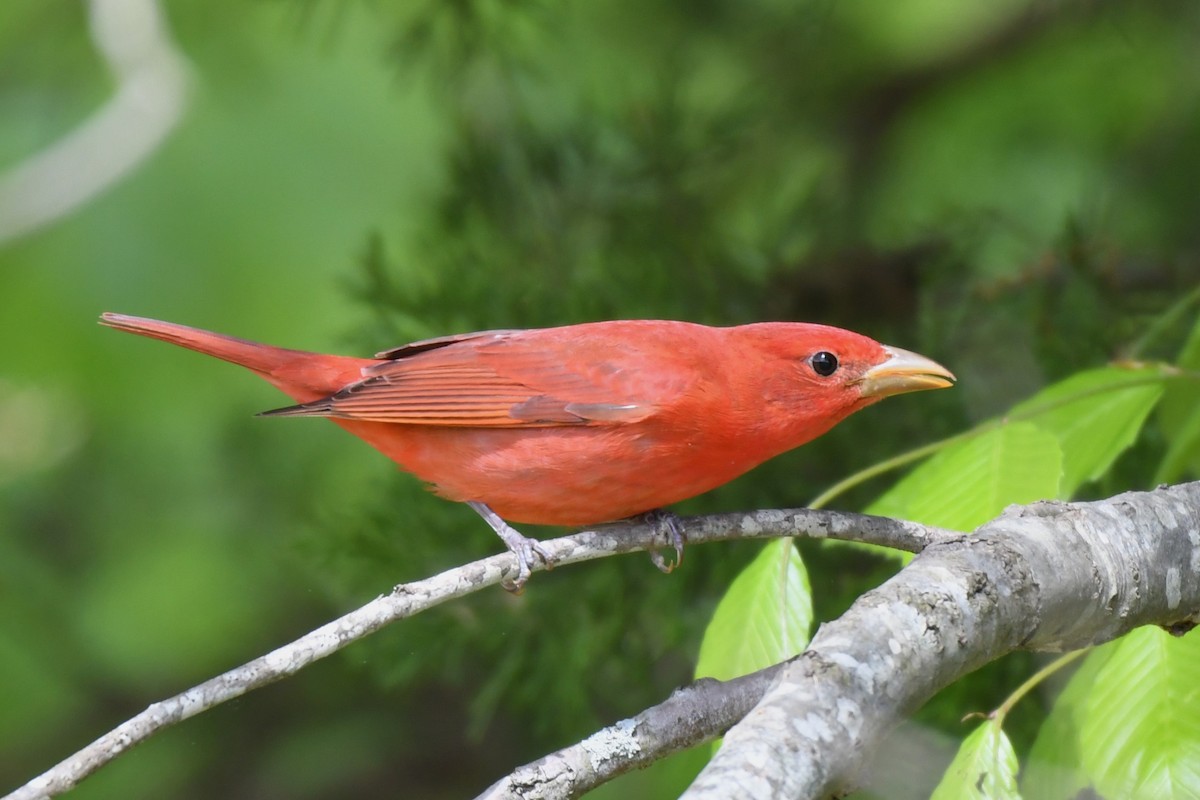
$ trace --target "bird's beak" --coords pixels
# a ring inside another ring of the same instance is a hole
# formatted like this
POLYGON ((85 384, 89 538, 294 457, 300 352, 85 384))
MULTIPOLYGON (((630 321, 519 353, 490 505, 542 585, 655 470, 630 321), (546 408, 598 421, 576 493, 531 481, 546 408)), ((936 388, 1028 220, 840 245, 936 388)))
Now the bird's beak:
POLYGON ((871 398, 880 398, 910 392, 951 387, 956 379, 950 371, 932 360, 918 354, 892 346, 883 346, 889 357, 881 363, 869 369, 859 381, 861 396, 871 398))

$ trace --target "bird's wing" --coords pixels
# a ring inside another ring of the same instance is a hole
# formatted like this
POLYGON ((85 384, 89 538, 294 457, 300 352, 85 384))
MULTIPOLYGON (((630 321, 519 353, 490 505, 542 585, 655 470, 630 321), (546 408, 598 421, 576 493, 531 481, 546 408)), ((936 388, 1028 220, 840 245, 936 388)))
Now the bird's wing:
POLYGON ((686 383, 686 379, 646 363, 645 352, 632 353, 625 338, 594 338, 560 334, 550 331, 489 331, 420 342, 383 353, 389 359, 364 370, 364 378, 321 400, 266 413, 281 416, 320 416, 417 425, 502 428, 572 426, 636 422, 656 413, 657 399, 686 383))
POLYGON ((522 329, 496 329, 467 333, 450 335, 420 340, 377 353, 374 358, 391 361, 405 359, 423 352, 444 348, 450 345, 476 340, 483 340, 499 338, 524 333, 522 329))

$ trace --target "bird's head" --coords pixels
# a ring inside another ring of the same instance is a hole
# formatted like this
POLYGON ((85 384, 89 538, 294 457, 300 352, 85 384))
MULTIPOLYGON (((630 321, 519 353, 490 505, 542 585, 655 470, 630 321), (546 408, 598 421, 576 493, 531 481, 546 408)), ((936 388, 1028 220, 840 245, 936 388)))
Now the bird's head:
POLYGON ((765 402, 787 406, 793 429, 805 441, 818 435, 853 412, 889 396, 952 386, 955 378, 949 370, 928 358, 900 348, 882 344, 868 337, 836 327, 802 323, 763 323, 744 327, 748 335, 754 337, 758 348, 774 360, 785 362, 787 368, 764 370, 760 378, 765 402))

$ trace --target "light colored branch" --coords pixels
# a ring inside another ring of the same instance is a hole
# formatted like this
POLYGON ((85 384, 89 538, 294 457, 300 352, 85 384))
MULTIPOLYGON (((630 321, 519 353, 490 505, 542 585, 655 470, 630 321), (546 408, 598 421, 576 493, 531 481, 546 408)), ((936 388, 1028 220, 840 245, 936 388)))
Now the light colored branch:
MULTIPOLYGON (((893 520, 806 509, 721 515, 684 520, 689 542, 804 535, 847 539, 925 551, 894 579, 862 597, 841 619, 823 626, 805 655, 732 682, 699 681, 661 704, 519 770, 489 789, 484 798, 573 798, 612 777, 722 734, 733 720, 746 716, 728 735, 726 745, 689 791, 688 797, 750 798, 764 796, 824 797, 852 786, 863 759, 898 721, 941 687, 1014 648, 1069 649, 1112 639, 1140 624, 1159 623, 1183 631, 1200 611, 1200 482, 1147 493, 1131 493, 1098 503, 1041 503, 1011 509, 970 536, 893 520)), ((9 797, 51 797, 158 730, 297 670, 394 620, 501 581, 514 562, 507 554, 475 562, 423 581, 405 585, 285 647, 150 708, 9 797)), ((560 565, 666 545, 655 528, 621 524, 545 542, 560 565)))
POLYGON ((1141 624, 1156 623, 1184 631, 1200 605, 1200 482, 1149 493, 1130 493, 1099 503, 1041 503, 1013 508, 972 535, 944 538, 885 585, 863 596, 842 618, 823 626, 804 655, 733 681, 697 681, 651 709, 514 771, 488 789, 478 800, 559 800, 578 797, 609 779, 724 734, 739 719, 722 750, 689 791, 688 798, 826 797, 853 786, 860 763, 877 749, 884 735, 936 691, 984 663, 1015 649, 1074 649, 1114 638, 1141 624))
MULTIPOLYGON (((446 601, 497 584, 515 569, 514 557, 506 553, 466 564, 421 581, 397 586, 389 593, 311 632, 293 642, 168 699, 156 703, 12 793, 4 800, 25 800, 53 797, 66 791, 124 751, 172 725, 289 675, 394 621, 409 617, 446 601)), ((959 536, 954 532, 879 517, 823 510, 796 509, 759 511, 682 519, 688 542, 693 545, 712 541, 790 536, 827 537, 878 544, 918 552, 930 544, 959 536)), ((668 545, 656 525, 620 523, 543 542, 558 567, 620 553, 642 551, 668 545)), ((546 568, 535 563, 534 570, 546 568)))
POLYGON ((777 664, 762 670, 724 682, 709 678, 701 679, 677 690, 665 701, 631 718, 620 721, 597 732, 586 739, 519 768, 486 790, 475 800, 525 800, 559 798, 576 798, 615 777, 649 765, 670 755, 714 739, 746 715, 763 696, 784 665, 777 664))
POLYGON ((74 211, 133 170, 157 149, 182 116, 186 101, 187 72, 184 59, 175 46, 156 0, 89 0, 90 31, 96 47, 118 84, 111 98, 84 123, 42 151, 31 156, 0 176, 0 242, 28 234, 74 211))
POLYGON ((785 665, 760 703, 726 734, 724 745, 686 793, 687 800, 734 800, 765 797, 822 798, 852 789, 865 759, 895 725, 940 689, 987 662, 1016 649, 1055 650, 1074 649, 1110 640, 1142 624, 1160 624, 1175 632, 1191 628, 1200 609, 1200 481, 1150 492, 1129 493, 1096 503, 1041 503, 1011 509, 970 536, 930 547, 887 583, 861 597, 842 618, 822 626, 804 654, 785 665))

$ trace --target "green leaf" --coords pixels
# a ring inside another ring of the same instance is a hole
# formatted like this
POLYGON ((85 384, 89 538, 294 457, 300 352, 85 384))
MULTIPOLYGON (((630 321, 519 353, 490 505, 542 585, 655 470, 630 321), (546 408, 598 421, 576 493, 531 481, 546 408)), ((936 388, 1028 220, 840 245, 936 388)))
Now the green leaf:
POLYGON ((999 724, 990 719, 981 725, 964 740, 943 778, 931 796, 931 800, 951 800, 1007 798, 1020 799, 1015 780, 1018 768, 1017 758, 1010 742, 999 724))
POLYGON ((1057 698, 1038 732, 1022 777, 1021 788, 1026 800, 1065 800, 1076 797, 1089 784, 1081 768, 1079 750, 1080 730, 1084 723, 1084 713, 1096 675, 1115 651, 1116 642, 1092 650, 1057 698))
POLYGON ((1173 637, 1149 625, 1093 651, 1057 699, 1034 744, 1022 788, 1028 800, 1069 800, 1090 786, 1099 796, 1124 800, 1200 796, 1200 689, 1200 636, 1173 637))
POLYGON ((1012 409, 1006 421, 949 446, 910 473, 866 509, 867 513, 905 519, 967 532, 997 515, 1009 504, 1072 496, 1082 483, 1099 478, 1134 440, 1163 392, 1162 369, 1107 367, 1081 372, 1044 389, 1012 409))
POLYGON ((1148 626, 1137 629, 1117 642, 1113 652, 1097 673, 1086 703, 1080 739, 1080 758, 1084 773, 1102 796, 1132 800, 1200 796, 1200 636, 1173 637, 1157 628, 1148 626))
POLYGON ((1163 391, 1162 370, 1157 368, 1132 369, 1119 367, 1103 367, 1078 373, 1048 387, 1013 408, 1010 416, 1027 419, 1057 438, 1062 451, 1062 480, 1059 489, 1061 499, 1069 499, 1083 483, 1097 479, 1105 473, 1119 455, 1135 441, 1148 414, 1153 410, 1163 391))
POLYGON ((1200 476, 1200 386, 1191 397, 1184 398, 1191 416, 1184 417, 1178 424, 1169 424, 1164 417, 1161 421, 1161 426, 1169 443, 1167 450, 1152 482, 1156 485, 1174 483, 1186 478, 1200 476))
POLYGON ((1003 425, 944 450, 914 470, 866 509, 866 513, 900 518, 962 531, 969 531, 999 514, 1006 505, 1058 497, 1063 457, 1056 436, 1029 422, 1018 422, 1003 425))
POLYGON ((725 680, 752 672, 798 654, 808 642, 812 620, 811 587, 802 560, 791 539, 786 538, 769 542, 762 551, 734 580, 718 605, 702 639, 695 677, 712 677, 725 680))
MULTIPOLYGON (((1155 477, 1155 483, 1173 483, 1188 474, 1193 476, 1200 475, 1200 379, 1179 379, 1171 382, 1165 390, 1159 410, 1158 422, 1168 443, 1168 449, 1155 477)), ((1185 370, 1200 371, 1200 316, 1177 360, 1177 365, 1185 370)))

